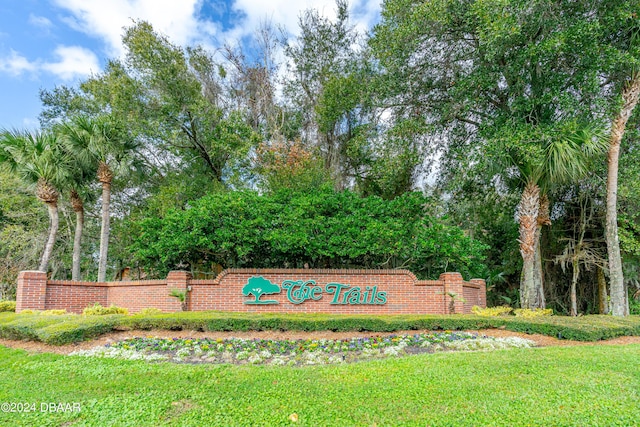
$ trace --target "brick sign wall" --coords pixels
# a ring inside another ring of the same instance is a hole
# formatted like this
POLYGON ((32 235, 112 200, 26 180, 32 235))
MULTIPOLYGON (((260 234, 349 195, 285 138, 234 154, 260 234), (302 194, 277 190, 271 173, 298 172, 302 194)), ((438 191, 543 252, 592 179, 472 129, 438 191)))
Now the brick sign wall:
POLYGON ((483 280, 464 281, 460 273, 443 273, 438 280, 418 280, 411 272, 404 270, 236 269, 224 270, 215 280, 191 280, 189 273, 180 271, 171 272, 165 280, 114 282, 47 281, 45 273, 34 271, 22 271, 18 278, 17 311, 25 310, 65 309, 79 313, 84 308, 97 302, 104 306, 113 304, 128 308, 131 314, 152 306, 167 312, 181 311, 181 306, 177 299, 169 296, 169 292, 174 289, 187 291, 187 309, 192 311, 215 310, 240 312, 317 313, 353 314, 426 314, 469 313, 472 306, 486 307, 486 288, 483 280))

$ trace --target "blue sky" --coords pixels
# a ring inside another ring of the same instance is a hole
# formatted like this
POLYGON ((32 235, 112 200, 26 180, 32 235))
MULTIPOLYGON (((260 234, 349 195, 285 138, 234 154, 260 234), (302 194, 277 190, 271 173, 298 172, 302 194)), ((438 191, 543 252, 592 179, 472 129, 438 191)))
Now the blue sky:
MULTIPOLYGON (((38 126, 37 118, 41 108, 38 94, 40 89, 51 89, 57 85, 74 85, 94 73, 99 73, 108 59, 123 56, 123 50, 120 40, 123 28, 131 24, 132 20, 146 20, 175 43, 180 45, 201 44, 211 47, 221 46, 225 41, 240 40, 254 31, 261 21, 269 20, 288 29, 292 34, 296 34, 298 17, 303 10, 312 7, 329 17, 334 17, 335 0, 75 0, 0 0, 0 128, 34 128, 38 126)), ((352 21, 361 31, 370 28, 379 18, 380 0, 351 0, 352 21)))

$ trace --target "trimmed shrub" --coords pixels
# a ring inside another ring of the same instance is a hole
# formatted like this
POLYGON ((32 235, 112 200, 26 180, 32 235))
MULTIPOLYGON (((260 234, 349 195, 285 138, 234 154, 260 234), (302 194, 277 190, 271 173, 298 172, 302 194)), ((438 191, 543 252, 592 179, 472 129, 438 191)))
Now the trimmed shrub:
POLYGON ((95 303, 95 304, 84 309, 83 312, 84 315, 89 315, 94 316, 98 315, 100 316, 105 315, 120 314, 124 314, 124 315, 128 314, 128 309, 116 306, 112 304, 110 307, 102 307, 99 303, 95 303))
POLYGON ((16 302, 14 301, 0 301, 0 312, 15 312, 16 308, 16 302))
POLYGON ((114 315, 97 316, 51 315, 27 315, 11 313, 0 313, 0 338, 35 340, 57 345, 86 340, 114 330, 133 329, 148 330, 153 329, 207 331, 291 330, 302 331, 321 331, 388 332, 418 330, 478 330, 498 327, 517 332, 544 334, 558 338, 585 341, 594 341, 621 336, 640 336, 640 316, 621 318, 606 316, 586 316, 575 318, 560 316, 546 316, 530 318, 508 316, 488 317, 465 315, 396 315, 386 316, 307 314, 261 314, 218 312, 181 312, 134 316, 114 315))
POLYGON ((43 316, 36 314, 24 314, 20 313, 11 317, 2 317, 0 321, 0 337, 7 339, 20 340, 28 340, 39 341, 38 330, 44 327, 51 325, 63 323, 63 316, 43 316))
POLYGON ((39 340, 48 344, 55 345, 60 345, 88 340, 95 338, 101 335, 112 331, 117 325, 122 317, 122 315, 102 315, 93 317, 77 317, 71 318, 67 321, 48 325, 38 330, 37 335, 39 340))

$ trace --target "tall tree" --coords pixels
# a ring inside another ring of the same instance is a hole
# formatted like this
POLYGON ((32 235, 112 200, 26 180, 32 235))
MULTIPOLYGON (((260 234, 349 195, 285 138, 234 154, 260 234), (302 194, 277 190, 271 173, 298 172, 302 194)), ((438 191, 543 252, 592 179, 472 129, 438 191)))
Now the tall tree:
POLYGON ((62 148, 57 134, 49 131, 38 132, 14 131, 2 130, 0 134, 0 162, 8 165, 11 170, 22 178, 24 182, 35 187, 35 196, 47 206, 50 221, 48 237, 43 251, 38 270, 47 272, 56 239, 59 223, 58 210, 59 192, 69 174, 68 165, 68 159, 62 148))
POLYGON ((90 162, 85 156, 76 156, 74 148, 66 139, 64 129, 61 129, 61 134, 65 148, 69 155, 73 159, 70 171, 70 175, 66 187, 68 187, 70 204, 75 214, 76 220, 73 243, 72 262, 72 280, 77 281, 81 281, 81 262, 82 240, 85 224, 85 200, 93 201, 92 193, 89 187, 89 183, 95 179, 96 170, 94 162, 90 162))
POLYGON ((338 187, 346 187, 348 175, 347 154, 349 142, 358 136, 367 120, 368 111, 361 103, 363 79, 363 48, 357 46, 361 37, 349 21, 348 2, 341 0, 336 0, 336 21, 321 15, 318 10, 312 9, 305 10, 299 19, 300 34, 296 39, 288 41, 284 47, 284 52, 290 60, 292 78, 285 86, 285 93, 302 113, 302 140, 318 150, 324 161, 326 167, 338 187))
POLYGON ((526 308, 544 308, 545 304, 544 291, 539 262, 541 226, 551 224, 549 200, 547 196, 550 186, 575 182, 588 173, 590 164, 596 156, 605 151, 605 141, 599 129, 579 123, 562 130, 552 137, 546 137, 536 141, 536 129, 529 126, 519 129, 514 126, 504 144, 504 169, 516 168, 524 185, 518 210, 520 252, 523 259, 523 271, 521 285, 521 307, 526 308))
POLYGON ((640 94, 640 21, 638 17, 640 2, 636 0, 630 0, 601 12, 597 17, 603 28, 598 40, 602 45, 602 49, 607 53, 605 62, 601 60, 602 68, 607 72, 603 74, 613 88, 611 99, 615 107, 611 126, 607 158, 606 213, 606 222, 605 237, 607 244, 610 277, 612 314, 618 316, 629 315, 628 297, 623 275, 618 228, 617 206, 618 202, 618 167, 621 143, 624 135, 627 123, 637 105, 640 94))
POLYGON ((638 102, 640 94, 640 72, 635 72, 627 83, 626 82, 622 91, 622 97, 623 105, 612 122, 607 159, 608 170, 607 177, 606 227, 605 234, 609 256, 610 292, 612 307, 612 314, 618 316, 625 316, 629 314, 628 296, 624 282, 618 230, 617 203, 618 179, 618 166, 621 142, 624 134, 627 122, 638 102))
POLYGON ((93 119, 82 116, 78 116, 64 126, 65 135, 70 147, 79 159, 85 164, 96 164, 96 175, 102 186, 102 214, 100 242, 100 252, 98 270, 98 281, 102 282, 106 280, 106 275, 110 227, 110 206, 112 182, 116 174, 132 170, 132 166, 136 163, 136 157, 137 143, 118 124, 105 118, 93 119))
MULTIPOLYGON (((606 106, 602 96, 602 76, 598 72, 602 51, 594 40, 600 39, 602 23, 594 20, 592 15, 609 7, 603 2, 499 0, 481 1, 442 1, 385 0, 381 23, 375 27, 371 45, 384 68, 386 96, 390 105, 424 119, 432 132, 438 132, 441 152, 441 185, 455 182, 454 176, 467 174, 474 164, 492 162, 514 149, 518 151, 518 160, 496 174, 495 170, 484 178, 495 185, 512 181, 515 175, 524 185, 520 207, 520 242, 523 259, 523 302, 525 306, 537 306, 543 303, 541 268, 535 267, 541 225, 549 221, 538 178, 527 170, 527 165, 536 166, 531 170, 545 170, 546 149, 556 147, 558 153, 571 146, 562 143, 562 134, 577 123, 600 123, 604 121, 606 106)), ((575 158, 563 156, 565 173, 583 170, 575 158)), ((607 21, 606 28, 613 29, 615 25, 607 21)), ((547 177, 553 181, 554 173, 547 177)))

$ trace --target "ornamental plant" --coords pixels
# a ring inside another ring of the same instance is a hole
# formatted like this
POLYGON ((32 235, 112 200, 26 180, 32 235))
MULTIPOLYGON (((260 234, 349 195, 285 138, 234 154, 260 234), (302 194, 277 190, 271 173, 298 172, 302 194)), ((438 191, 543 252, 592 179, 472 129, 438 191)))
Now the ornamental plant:
POLYGON ((99 315, 122 314, 128 314, 128 309, 122 307, 118 307, 112 304, 110 307, 104 307, 100 304, 96 302, 93 306, 86 307, 83 311, 83 315, 99 315))
POLYGON ((16 302, 14 301, 0 301, 0 312, 15 312, 16 308, 16 302))

